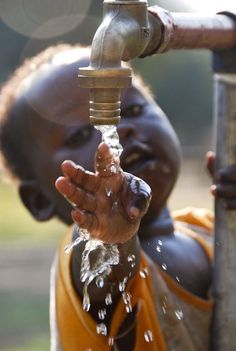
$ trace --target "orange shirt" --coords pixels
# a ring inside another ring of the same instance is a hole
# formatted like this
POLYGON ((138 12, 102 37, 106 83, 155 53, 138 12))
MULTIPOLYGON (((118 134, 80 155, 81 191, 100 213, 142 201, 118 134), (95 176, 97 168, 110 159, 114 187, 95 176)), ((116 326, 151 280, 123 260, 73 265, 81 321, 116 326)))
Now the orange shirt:
MULTIPOLYGON (((209 326, 211 318, 212 300, 204 300, 188 292, 149 259, 143 252, 139 269, 147 269, 148 274, 144 279, 138 271, 126 289, 132 296, 131 301, 132 307, 137 306, 136 327, 136 339, 134 351, 203 351, 208 349, 209 326)), ((56 323, 60 348, 53 350, 74 351, 105 351, 111 350, 109 343, 109 338, 116 339, 118 331, 126 316, 125 304, 121 299, 114 313, 108 337, 96 333, 97 324, 87 312, 83 311, 82 304, 72 284, 70 265, 71 256, 64 253, 64 247, 71 241, 71 232, 66 237, 61 246, 59 256, 56 279, 56 295, 55 299, 56 307, 56 323)), ((212 218, 206 210, 187 209, 173 214, 176 221, 176 229, 195 238, 211 258, 211 251, 206 239, 212 229, 212 218)))

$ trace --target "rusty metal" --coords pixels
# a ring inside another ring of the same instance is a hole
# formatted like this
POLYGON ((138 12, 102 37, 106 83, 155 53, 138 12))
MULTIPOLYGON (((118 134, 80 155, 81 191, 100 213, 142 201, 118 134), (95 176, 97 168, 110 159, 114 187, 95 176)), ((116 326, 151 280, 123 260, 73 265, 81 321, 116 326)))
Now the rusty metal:
POLYGON ((156 41, 156 48, 153 47, 152 53, 161 53, 173 49, 197 49, 202 48, 216 50, 229 49, 236 45, 236 25, 234 20, 229 16, 221 14, 209 15, 190 13, 171 13, 168 11, 157 6, 148 8, 149 13, 153 15, 161 24, 162 29, 162 37, 161 42, 156 41))

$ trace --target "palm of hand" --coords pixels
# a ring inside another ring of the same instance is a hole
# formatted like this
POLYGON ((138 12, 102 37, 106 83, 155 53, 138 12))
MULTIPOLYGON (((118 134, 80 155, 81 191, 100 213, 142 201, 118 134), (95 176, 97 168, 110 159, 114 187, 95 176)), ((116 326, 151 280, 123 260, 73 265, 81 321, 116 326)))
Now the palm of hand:
POLYGON ((112 244, 125 242, 135 235, 137 231, 142 217, 147 210, 151 195, 150 187, 147 184, 131 175, 123 172, 119 166, 119 162, 114 156, 107 145, 103 143, 99 145, 95 160, 95 173, 89 172, 69 161, 65 161, 62 165, 62 170, 65 176, 59 178, 56 182, 56 187, 68 200, 74 204, 74 208, 72 211, 72 219, 82 228, 88 230, 92 237, 112 244))

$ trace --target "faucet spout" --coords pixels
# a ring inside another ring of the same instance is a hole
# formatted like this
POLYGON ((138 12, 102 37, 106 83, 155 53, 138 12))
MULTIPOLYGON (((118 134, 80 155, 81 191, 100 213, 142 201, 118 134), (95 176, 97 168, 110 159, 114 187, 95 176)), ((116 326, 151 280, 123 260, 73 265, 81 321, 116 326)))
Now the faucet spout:
POLYGON ((91 50, 91 58, 90 67, 79 68, 79 83, 81 87, 90 88, 90 122, 96 125, 103 124, 118 124, 120 119, 120 101, 121 89, 131 85, 131 70, 126 66, 122 65, 122 61, 127 61, 132 59, 141 55, 149 43, 150 31, 148 20, 147 0, 104 0, 103 6, 104 10, 103 20, 96 33, 93 40, 91 50))

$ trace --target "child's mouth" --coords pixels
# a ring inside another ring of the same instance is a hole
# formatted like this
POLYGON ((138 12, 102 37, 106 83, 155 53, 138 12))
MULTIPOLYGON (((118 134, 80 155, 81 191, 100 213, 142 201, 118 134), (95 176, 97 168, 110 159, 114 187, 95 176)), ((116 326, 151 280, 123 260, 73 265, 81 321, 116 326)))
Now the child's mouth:
POLYGON ((149 147, 142 143, 135 143, 125 148, 121 156, 121 166, 126 172, 131 173, 138 176, 141 172, 142 173, 152 166, 152 163, 156 162, 155 161, 155 159, 149 147))

